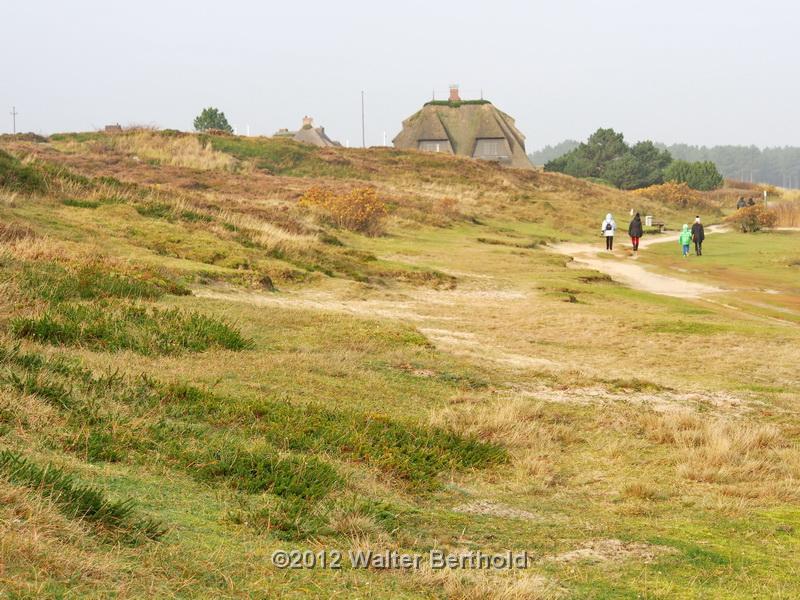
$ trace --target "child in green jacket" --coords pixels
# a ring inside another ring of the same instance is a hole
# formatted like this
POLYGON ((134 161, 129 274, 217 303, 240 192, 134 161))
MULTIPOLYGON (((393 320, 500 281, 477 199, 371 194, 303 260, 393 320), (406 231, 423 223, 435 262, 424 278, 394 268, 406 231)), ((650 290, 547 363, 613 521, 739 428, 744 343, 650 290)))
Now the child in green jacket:
POLYGON ((688 256, 689 252, 690 244, 692 240, 692 235, 689 229, 688 224, 684 224, 681 232, 679 236, 679 243, 681 244, 684 258, 688 256))

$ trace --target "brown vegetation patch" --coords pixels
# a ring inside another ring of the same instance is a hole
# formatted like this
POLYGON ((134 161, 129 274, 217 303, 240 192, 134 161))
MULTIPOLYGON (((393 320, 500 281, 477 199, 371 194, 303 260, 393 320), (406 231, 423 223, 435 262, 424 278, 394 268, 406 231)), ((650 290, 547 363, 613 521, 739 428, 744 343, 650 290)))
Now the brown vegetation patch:
POLYGON ((537 520, 541 518, 540 516, 528 511, 515 508, 488 500, 480 500, 456 506, 452 509, 454 512, 473 515, 481 515, 504 518, 528 520, 537 520))
MULTIPOLYGON (((758 483, 758 490, 741 489, 749 498, 754 491, 759 497, 775 497, 785 500, 798 498, 796 482, 800 475, 800 447, 775 425, 720 418, 709 419, 695 413, 685 412, 672 412, 659 415, 647 413, 640 417, 640 425, 645 436, 654 442, 671 446, 679 450, 677 472, 683 478, 693 482, 716 484, 744 484, 746 488, 753 483, 758 483)), ((728 488, 726 494, 738 494, 734 488, 728 488)))
POLYGON ((30 227, 16 223, 4 223, 0 222, 0 242, 8 243, 27 238, 32 238, 37 237, 35 233, 30 227))
POLYGON ((632 560, 643 563, 651 563, 660 556, 667 554, 675 553, 676 549, 639 542, 626 542, 616 539, 603 539, 586 542, 576 549, 559 554, 549 558, 552 562, 565 563, 579 562, 581 561, 598 563, 603 562, 618 562, 632 560))

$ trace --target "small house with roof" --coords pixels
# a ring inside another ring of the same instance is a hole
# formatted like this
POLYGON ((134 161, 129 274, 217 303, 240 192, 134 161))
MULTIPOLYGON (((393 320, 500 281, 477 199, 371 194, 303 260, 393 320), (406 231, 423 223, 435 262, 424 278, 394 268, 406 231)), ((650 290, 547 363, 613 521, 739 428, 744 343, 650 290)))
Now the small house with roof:
POLYGON ((285 137, 296 141, 321 147, 338 147, 342 145, 338 142, 330 139, 325 132, 324 127, 314 127, 313 118, 304 115, 302 126, 298 131, 290 131, 287 129, 282 129, 275 133, 275 137, 285 137))
POLYGON ((516 128, 514 119, 486 100, 461 100, 457 86, 451 86, 449 99, 445 101, 432 101, 425 104, 422 109, 404 121, 402 131, 393 139, 395 148, 447 153, 497 162, 505 166, 530 169, 534 168, 525 151, 525 136, 516 128))

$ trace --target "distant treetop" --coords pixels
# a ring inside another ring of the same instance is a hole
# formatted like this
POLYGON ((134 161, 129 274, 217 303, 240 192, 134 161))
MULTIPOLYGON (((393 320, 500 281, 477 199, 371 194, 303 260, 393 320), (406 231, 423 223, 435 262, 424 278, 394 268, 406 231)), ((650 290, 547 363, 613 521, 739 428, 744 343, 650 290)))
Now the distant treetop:
POLYGON ((195 130, 200 132, 215 129, 229 133, 233 133, 233 129, 228 122, 224 113, 213 107, 209 107, 204 109, 194 120, 193 124, 195 130))
POLYGON ((721 186, 722 180, 713 163, 682 163, 679 168, 673 166, 673 159, 669 152, 650 141, 642 141, 631 146, 626 143, 622 134, 610 129, 600 128, 588 138, 586 142, 581 143, 561 156, 549 160, 544 166, 545 170, 560 172, 577 177, 605 181, 621 189, 630 190, 639 189, 662 183, 666 180, 684 182, 694 189, 707 190, 721 186))

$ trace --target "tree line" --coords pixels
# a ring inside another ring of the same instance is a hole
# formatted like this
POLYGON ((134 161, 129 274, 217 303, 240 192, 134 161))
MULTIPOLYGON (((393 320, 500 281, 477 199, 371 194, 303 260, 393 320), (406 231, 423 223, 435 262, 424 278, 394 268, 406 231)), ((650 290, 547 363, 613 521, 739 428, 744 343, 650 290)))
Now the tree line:
MULTIPOLYGON (((720 174, 725 178, 771 184, 776 186, 800 188, 800 147, 775 147, 761 149, 755 146, 722 145, 718 146, 702 146, 683 144, 666 145, 661 143, 654 143, 655 147, 668 151, 672 158, 689 162, 713 162, 720 174)), ((544 165, 571 152, 580 146, 580 142, 568 139, 558 144, 550 145, 530 154, 531 161, 538 165, 544 165)))
POLYGON ((562 155, 545 162, 545 170, 606 182, 624 190, 640 189, 668 181, 682 182, 697 190, 711 190, 722 186, 723 178, 712 161, 695 161, 675 160, 667 149, 659 147, 651 141, 642 141, 630 146, 625 142, 623 134, 610 129, 600 128, 583 142, 562 155))

